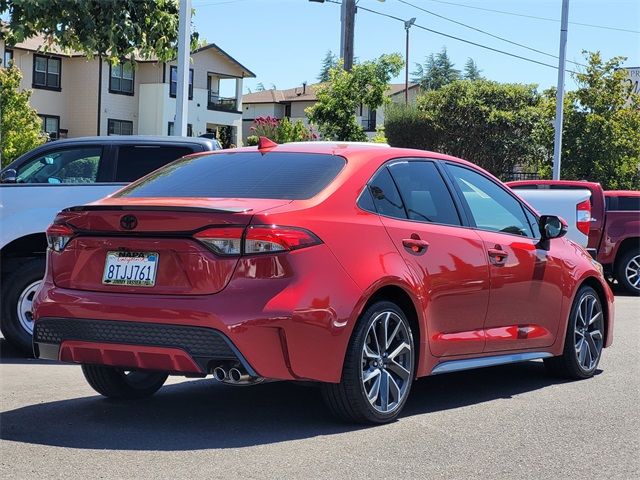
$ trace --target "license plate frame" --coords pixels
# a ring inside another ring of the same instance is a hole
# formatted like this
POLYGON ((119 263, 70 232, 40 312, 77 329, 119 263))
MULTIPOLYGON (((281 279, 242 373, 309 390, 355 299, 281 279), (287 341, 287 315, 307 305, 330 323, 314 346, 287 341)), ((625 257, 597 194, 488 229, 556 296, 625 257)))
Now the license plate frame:
POLYGON ((105 264, 102 277, 102 284, 110 286, 141 287, 150 288, 155 286, 159 261, 159 254, 156 252, 108 251, 105 258, 105 264))

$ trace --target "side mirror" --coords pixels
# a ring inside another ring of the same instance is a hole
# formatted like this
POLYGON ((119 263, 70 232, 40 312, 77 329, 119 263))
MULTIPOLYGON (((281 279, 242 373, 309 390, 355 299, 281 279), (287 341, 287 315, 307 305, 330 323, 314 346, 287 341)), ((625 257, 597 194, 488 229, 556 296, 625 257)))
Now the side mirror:
POLYGON ((541 215, 539 222, 539 228, 542 239, 545 240, 562 237, 567 233, 568 227, 567 223, 560 217, 553 215, 541 215))
POLYGON ((5 169, 0 176, 0 183, 16 183, 17 181, 17 171, 14 169, 5 169))

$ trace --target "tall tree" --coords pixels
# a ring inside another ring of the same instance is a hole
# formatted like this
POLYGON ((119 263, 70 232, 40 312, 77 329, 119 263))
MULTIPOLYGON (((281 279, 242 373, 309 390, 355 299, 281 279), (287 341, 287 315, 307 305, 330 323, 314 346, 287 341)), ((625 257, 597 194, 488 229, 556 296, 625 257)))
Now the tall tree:
POLYGON ((22 75, 17 67, 12 66, 8 68, 0 68, 0 159, 3 167, 22 154, 36 147, 45 141, 45 137, 42 132, 41 121, 36 112, 29 104, 31 90, 19 90, 22 75))
POLYGON ((329 81, 329 71, 338 65, 339 61, 338 57, 330 50, 328 50, 322 62, 321 70, 317 78, 319 82, 325 82, 329 81))
POLYGON ((476 63, 472 58, 468 58, 468 59, 465 65, 463 76, 464 79, 473 81, 478 80, 483 78, 481 74, 482 71, 478 68, 476 63))
POLYGON ((446 47, 443 48, 435 57, 435 64, 441 84, 440 87, 461 79, 460 70, 456 69, 447 52, 446 47))
POLYGON ((436 90, 448 84, 461 78, 459 70, 455 69, 454 64, 449 57, 445 47, 439 53, 435 54, 432 53, 425 58, 424 65, 419 65, 413 73, 412 81, 419 83, 424 90, 436 90))
POLYGON ((401 72, 404 62, 399 54, 381 55, 377 60, 359 63, 354 65, 351 71, 345 71, 340 65, 329 70, 329 80, 316 89, 317 102, 306 110, 309 120, 316 125, 324 138, 334 140, 343 140, 362 141, 367 139, 362 126, 356 121, 355 112, 360 105, 366 105, 371 109, 375 109, 389 101, 385 94, 390 80, 401 72))
MULTIPOLYGON (((151 1, 129 0, 60 0, 34 1, 0 0, 0 13, 9 13, 9 22, 6 40, 9 45, 39 34, 44 35, 45 47, 55 44, 64 50, 78 51, 91 58, 96 54, 113 61, 117 61, 135 54, 149 59, 154 56, 166 61, 175 58, 178 33, 178 19, 179 5, 177 0, 157 0, 151 1)), ((196 48, 198 36, 195 32, 192 36, 192 48, 196 48)))

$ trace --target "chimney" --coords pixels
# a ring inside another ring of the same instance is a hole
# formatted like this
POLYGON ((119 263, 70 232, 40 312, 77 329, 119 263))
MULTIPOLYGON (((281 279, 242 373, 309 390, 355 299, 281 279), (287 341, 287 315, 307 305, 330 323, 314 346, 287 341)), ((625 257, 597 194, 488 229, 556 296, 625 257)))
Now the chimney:
POLYGON ((304 94, 302 95, 306 94, 306 90, 307 82, 303 82, 302 86, 303 88, 302 94, 304 94))

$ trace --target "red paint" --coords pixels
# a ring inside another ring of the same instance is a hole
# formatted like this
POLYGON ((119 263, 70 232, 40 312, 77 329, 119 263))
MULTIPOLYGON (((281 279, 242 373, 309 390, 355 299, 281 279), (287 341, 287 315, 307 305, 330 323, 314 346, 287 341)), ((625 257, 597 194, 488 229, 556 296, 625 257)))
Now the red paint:
MULTIPOLYGON (((387 218, 358 208, 358 197, 378 168, 391 159, 407 157, 446 160, 478 168, 465 161, 429 152, 368 146, 314 144, 282 145, 270 147, 277 151, 331 153, 345 157, 346 166, 326 189, 310 200, 183 198, 107 198, 94 203, 90 209, 60 213, 55 223, 71 225, 77 233, 61 252, 49 251, 47 274, 34 304, 36 320, 48 317, 97 319, 185 325, 217 329, 226 336, 261 377, 287 380, 303 378, 334 383, 340 379, 345 354, 354 326, 370 298, 381 291, 405 294, 416 311, 417 329, 413 336, 419 344, 418 376, 428 375, 438 361, 491 355, 491 352, 537 350, 561 354, 570 305, 582 281, 597 281, 605 293, 608 322, 606 346, 612 342, 613 295, 587 253, 563 238, 552 240, 548 251, 524 237, 474 229, 387 218), (107 286, 101 282, 106 252, 121 248, 131 251, 157 252, 160 256, 155 288, 107 286), (201 241, 212 229, 222 229, 234 238, 242 230, 245 239, 277 242, 285 251, 220 257, 201 241), (124 230, 119 221, 124 214, 136 215, 138 222, 134 235, 124 230)), ((64 343, 62 360, 105 363, 134 368, 164 365, 173 373, 194 373, 182 350, 137 346, 64 343)), ((254 149, 237 149, 234 154, 239 155, 254 149)))

